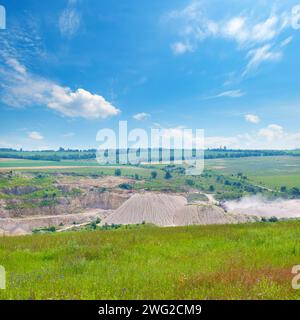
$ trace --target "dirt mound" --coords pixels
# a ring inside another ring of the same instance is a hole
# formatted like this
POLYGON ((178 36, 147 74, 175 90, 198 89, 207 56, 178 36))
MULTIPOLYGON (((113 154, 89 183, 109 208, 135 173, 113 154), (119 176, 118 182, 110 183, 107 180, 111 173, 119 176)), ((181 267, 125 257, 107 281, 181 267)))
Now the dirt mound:
POLYGON ((174 214, 177 209, 184 207, 187 203, 186 197, 175 195, 162 194, 148 193, 146 194, 136 194, 134 195, 112 214, 106 219, 102 222, 109 224, 138 224, 144 222, 148 223, 152 223, 159 226, 174 226, 174 214))
POLYGON ((174 224, 178 226, 193 225, 200 225, 223 224, 228 224, 243 223, 259 221, 259 218, 250 216, 234 214, 227 213, 220 207, 210 204, 207 205, 188 205, 178 209, 175 213, 174 218, 174 224))

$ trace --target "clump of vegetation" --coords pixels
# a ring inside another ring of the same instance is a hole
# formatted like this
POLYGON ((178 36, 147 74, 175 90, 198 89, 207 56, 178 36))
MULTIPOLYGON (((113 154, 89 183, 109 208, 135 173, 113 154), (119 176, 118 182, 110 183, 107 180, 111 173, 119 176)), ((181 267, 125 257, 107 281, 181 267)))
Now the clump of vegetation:
POLYGON ((56 227, 54 226, 49 226, 51 227, 40 228, 36 228, 32 230, 32 233, 35 234, 52 233, 56 232, 56 227))
POLYGON ((157 171, 151 171, 151 177, 152 179, 156 179, 157 177, 157 171))
POLYGON ((263 222, 271 222, 272 223, 280 221, 279 220, 277 217, 273 216, 274 217, 266 218, 268 217, 264 217, 260 220, 263 222))
POLYGON ((195 181, 191 179, 186 179, 185 183, 189 186, 191 187, 195 186, 195 181))
POLYGON ((133 184, 123 183, 119 185, 119 188, 127 190, 132 190, 133 189, 133 185, 131 185, 133 184))
POLYGON ((167 179, 167 180, 172 178, 172 175, 168 170, 165 174, 164 178, 167 179))
POLYGON ((204 194, 198 193, 189 193, 187 199, 188 203, 202 202, 207 202, 208 200, 208 199, 204 194))
POLYGON ((115 176, 121 176, 122 174, 121 169, 116 169, 115 172, 115 176))

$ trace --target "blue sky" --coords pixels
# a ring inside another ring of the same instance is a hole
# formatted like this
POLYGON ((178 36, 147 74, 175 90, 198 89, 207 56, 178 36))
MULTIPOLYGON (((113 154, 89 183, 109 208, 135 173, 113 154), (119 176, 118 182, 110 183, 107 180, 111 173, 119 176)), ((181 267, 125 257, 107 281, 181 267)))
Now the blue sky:
POLYGON ((116 129, 120 120, 127 120, 130 128, 166 128, 175 132, 182 128, 205 129, 206 147, 225 145, 234 148, 300 148, 300 80, 299 75, 300 53, 300 1, 179 0, 133 0, 129 1, 109 0, 53 0, 49 1, 27 0, 0 0, 0 4, 6 8, 6 30, 0 30, 0 112, 1 116, 0 147, 12 147, 28 149, 43 149, 63 147, 80 148, 97 147, 95 136, 98 130, 104 128, 116 129))

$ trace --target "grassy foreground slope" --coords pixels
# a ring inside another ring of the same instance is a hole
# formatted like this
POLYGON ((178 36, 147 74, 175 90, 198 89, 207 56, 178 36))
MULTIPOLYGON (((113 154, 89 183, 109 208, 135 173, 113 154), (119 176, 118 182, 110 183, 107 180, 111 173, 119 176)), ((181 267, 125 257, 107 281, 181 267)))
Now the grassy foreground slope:
POLYGON ((300 221, 288 221, 290 222, 264 223, 247 225, 199 226, 176 228, 160 228, 144 225, 132 228, 107 231, 83 231, 19 237, 0 238, 0 264, 5 266, 7 273, 7 290, 0 290, 0 299, 280 299, 300 299, 300 292, 291 288, 292 275, 291 270, 294 265, 300 264, 300 221))

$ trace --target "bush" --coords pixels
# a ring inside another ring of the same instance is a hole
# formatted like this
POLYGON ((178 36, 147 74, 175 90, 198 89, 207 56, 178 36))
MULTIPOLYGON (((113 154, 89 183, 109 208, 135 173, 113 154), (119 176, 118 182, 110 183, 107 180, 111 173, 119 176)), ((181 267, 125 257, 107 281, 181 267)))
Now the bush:
POLYGON ((133 188, 134 187, 130 184, 126 183, 123 183, 119 185, 119 188, 127 190, 132 190, 133 188))
POLYGON ((300 192, 299 188, 295 187, 294 186, 291 190, 291 194, 294 196, 300 196, 300 192))
POLYGON ((121 169, 116 169, 115 172, 115 176, 121 176, 121 169))
POLYGON ((281 186, 280 191, 282 192, 286 192, 287 191, 287 187, 285 186, 281 186))
POLYGON ((171 179, 172 177, 171 173, 167 171, 165 174, 164 178, 167 179, 171 179))
POLYGON ((215 191, 215 187, 212 185, 210 185, 209 190, 210 192, 214 192, 215 191))
POLYGON ((157 172, 156 171, 152 171, 151 173, 151 177, 152 179, 156 179, 157 177, 157 172))
POLYGON ((196 185, 195 184, 195 181, 191 179, 188 179, 185 181, 187 185, 192 186, 196 185))

